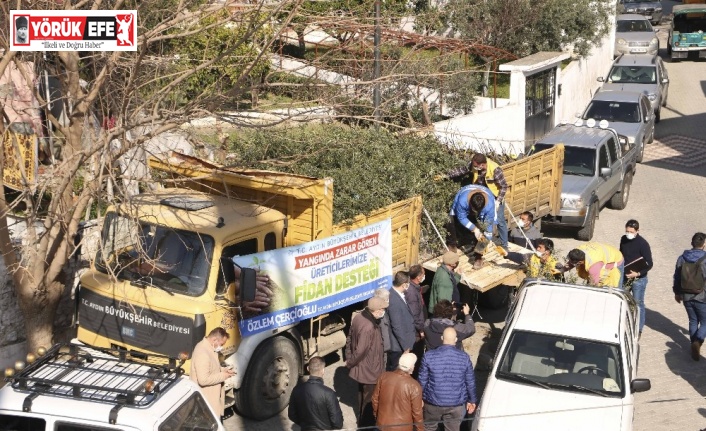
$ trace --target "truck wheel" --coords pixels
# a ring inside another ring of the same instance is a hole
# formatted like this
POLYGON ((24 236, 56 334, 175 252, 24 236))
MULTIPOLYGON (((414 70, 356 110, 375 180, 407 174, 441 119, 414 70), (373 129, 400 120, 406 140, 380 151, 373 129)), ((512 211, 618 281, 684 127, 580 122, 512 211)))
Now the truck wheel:
POLYGON ((579 230, 576 235, 577 239, 583 241, 590 241, 594 233, 596 221, 598 217, 598 213, 599 211, 597 205, 593 204, 589 209, 589 213, 587 217, 587 221, 586 225, 579 230))
POLYGON ((626 174, 626 175, 623 181, 622 189, 611 198, 610 204, 611 208, 618 210, 622 210, 627 206, 632 179, 632 174, 626 174))
POLYGON ((252 357, 242 384, 239 390, 235 391, 235 405, 240 415, 257 420, 264 420, 276 415, 284 409, 289 402, 292 390, 298 381, 301 358, 298 350, 292 341, 285 337, 278 336, 263 343, 257 348, 252 357))

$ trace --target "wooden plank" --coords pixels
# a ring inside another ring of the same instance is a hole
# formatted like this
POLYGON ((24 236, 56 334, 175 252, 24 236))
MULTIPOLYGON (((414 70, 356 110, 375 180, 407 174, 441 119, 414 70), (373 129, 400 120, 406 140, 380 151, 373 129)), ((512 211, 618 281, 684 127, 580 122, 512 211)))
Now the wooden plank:
MULTIPOLYGON (((484 256, 485 265, 479 269, 473 269, 473 265, 469 261, 469 257, 459 251, 459 265, 456 271, 462 275, 461 283, 471 288, 481 292, 485 292, 499 285, 504 284, 516 286, 526 277, 522 266, 500 256, 495 248, 492 246, 484 256)), ((425 262, 422 264, 425 269, 435 272, 441 263, 441 255, 425 262)), ((511 252, 530 253, 530 250, 521 247, 512 243, 508 245, 511 252)))

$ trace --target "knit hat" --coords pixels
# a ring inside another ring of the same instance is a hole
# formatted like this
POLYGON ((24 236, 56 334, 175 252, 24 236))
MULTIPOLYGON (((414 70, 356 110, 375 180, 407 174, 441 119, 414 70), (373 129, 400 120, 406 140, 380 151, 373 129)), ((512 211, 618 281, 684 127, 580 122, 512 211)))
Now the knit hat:
POLYGON ((373 297, 368 300, 367 304, 367 308, 372 312, 373 311, 377 311, 388 307, 388 302, 379 297, 373 297))
POLYGON ((448 251, 442 255, 442 263, 448 265, 454 265, 458 263, 459 259, 459 258, 458 254, 452 251, 448 251))
POLYGON ((20 16, 15 19, 15 27, 18 28, 27 28, 28 26, 28 21, 27 17, 23 16, 20 16))
POLYGON ((417 360, 417 356, 413 353, 405 353, 401 355, 399 360, 399 364, 398 368, 402 370, 407 372, 411 372, 414 368, 415 364, 417 360))

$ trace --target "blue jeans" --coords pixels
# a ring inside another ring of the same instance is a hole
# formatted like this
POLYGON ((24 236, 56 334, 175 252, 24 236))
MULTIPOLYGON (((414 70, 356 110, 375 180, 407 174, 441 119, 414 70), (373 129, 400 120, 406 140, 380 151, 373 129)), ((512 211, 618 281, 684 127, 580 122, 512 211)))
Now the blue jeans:
POLYGON ((499 206, 497 212, 497 223, 498 233, 501 244, 504 249, 508 250, 508 229, 507 222, 505 218, 505 202, 503 201, 499 206))
POLYGON ((706 337, 706 303, 693 300, 684 301, 684 305, 688 315, 690 340, 691 342, 698 341, 702 343, 706 337))
POLYGON ((647 277, 633 279, 631 287, 631 293, 637 304, 639 309, 639 332, 641 333, 643 329, 645 322, 645 314, 646 312, 644 300, 645 296, 645 292, 648 280, 647 277))

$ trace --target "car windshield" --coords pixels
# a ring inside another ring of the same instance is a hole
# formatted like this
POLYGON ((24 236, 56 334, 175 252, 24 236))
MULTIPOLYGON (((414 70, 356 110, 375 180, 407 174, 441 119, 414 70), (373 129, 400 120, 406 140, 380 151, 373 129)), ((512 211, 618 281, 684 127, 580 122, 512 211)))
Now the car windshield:
POLYGON ((113 273, 118 279, 126 280, 143 287, 151 286, 171 292, 194 296, 200 295, 206 288, 214 246, 214 241, 210 236, 202 235, 192 232, 172 229, 157 225, 146 223, 111 212, 106 215, 102 233, 101 244, 96 260, 96 268, 105 273, 113 273))
MULTIPOLYGON (((564 166, 563 173, 566 175, 589 176, 590 177, 594 176, 595 170, 595 150, 591 148, 574 147, 570 146, 565 146, 564 159, 564 166)), ((534 146, 534 152, 545 150, 553 147, 552 145, 539 143, 534 146)))
POLYGON ((593 100, 589 105, 582 119, 594 119, 597 121, 606 120, 611 123, 615 122, 632 123, 639 123, 640 119, 638 103, 634 102, 620 102, 593 100))
POLYGON ((611 70, 608 77, 609 81, 616 83, 628 83, 651 84, 656 84, 656 68, 653 66, 614 66, 611 70))
POLYGON ((645 20, 618 20, 617 23, 616 31, 620 33, 631 32, 653 32, 653 29, 649 21, 645 20))
POLYGON ((620 349, 618 345, 580 339, 557 335, 524 331, 513 331, 502 358, 496 375, 497 379, 510 380, 527 384, 533 384, 545 388, 594 394, 599 396, 622 397, 624 393, 620 349))

